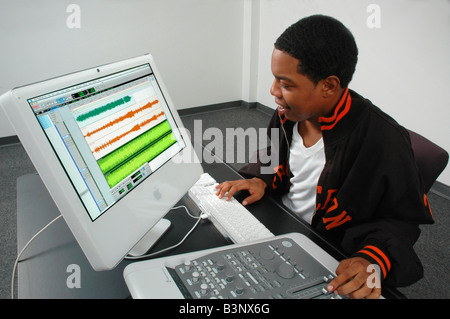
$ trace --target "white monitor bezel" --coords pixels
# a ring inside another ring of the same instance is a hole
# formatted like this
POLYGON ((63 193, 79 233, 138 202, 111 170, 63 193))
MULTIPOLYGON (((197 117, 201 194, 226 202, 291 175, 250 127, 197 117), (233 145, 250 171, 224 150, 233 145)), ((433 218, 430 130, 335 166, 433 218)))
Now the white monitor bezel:
POLYGON ((0 102, 30 158, 49 192, 91 265, 96 270, 105 270, 114 268, 130 250, 167 212, 187 191, 198 179, 203 170, 191 144, 190 139, 184 127, 151 56, 147 54, 142 56, 96 67, 14 89, 6 93, 0 98, 0 102), (158 82, 172 115, 177 123, 186 145, 184 149, 140 184, 124 198, 120 200, 93 222, 90 218, 72 184, 68 178, 60 178, 67 175, 38 121, 27 100, 40 95, 121 71, 148 63, 158 82), (186 162, 186 158, 192 159, 186 162))

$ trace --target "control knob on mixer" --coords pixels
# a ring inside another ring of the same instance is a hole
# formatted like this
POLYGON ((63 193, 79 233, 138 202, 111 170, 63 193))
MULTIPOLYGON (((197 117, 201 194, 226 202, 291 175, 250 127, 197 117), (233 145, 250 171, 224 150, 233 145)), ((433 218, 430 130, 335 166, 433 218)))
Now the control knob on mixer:
POLYGON ((226 276, 226 282, 230 283, 234 281, 234 274, 232 273, 228 273, 226 276))
POLYGON ((236 294, 239 295, 243 294, 244 292, 244 287, 241 285, 236 285, 235 290, 236 294))
POLYGON ((185 269, 186 271, 190 271, 192 267, 192 265, 191 261, 185 261, 184 263, 185 269))
POLYGON ((293 266, 287 263, 282 263, 278 265, 275 270, 278 275, 283 278, 288 279, 293 278, 295 274, 295 271, 293 266))
POLYGON ((194 272, 193 274, 192 272, 192 282, 195 283, 199 281, 200 274, 198 272, 194 272))
POLYGON ((224 263, 219 261, 218 263, 217 261, 216 268, 218 271, 223 271, 225 269, 225 265, 224 263))
POLYGON ((206 295, 208 290, 208 285, 204 284, 201 284, 200 289, 201 289, 201 293, 202 295, 206 295))

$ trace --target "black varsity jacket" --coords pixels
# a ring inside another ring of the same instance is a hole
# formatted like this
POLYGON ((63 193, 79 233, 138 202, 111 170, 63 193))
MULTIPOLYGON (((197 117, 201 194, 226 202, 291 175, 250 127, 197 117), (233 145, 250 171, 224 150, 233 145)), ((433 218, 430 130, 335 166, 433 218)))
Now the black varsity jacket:
MULTIPOLYGON (((414 158, 408 133, 404 128, 368 100, 347 88, 334 110, 326 117, 319 118, 323 137, 326 162, 318 181, 316 196, 316 209, 312 219, 312 227, 330 239, 350 256, 360 256, 379 266, 381 270, 382 280, 392 286, 404 286, 412 284, 423 276, 422 265, 413 248, 420 233, 419 224, 429 224, 434 222, 426 195, 423 190, 422 181, 414 158)), ((288 192, 290 184, 289 151, 294 123, 281 116, 275 111, 268 128, 269 139, 273 128, 279 130, 278 150, 270 147, 266 150, 272 157, 277 156, 279 161, 270 174, 261 174, 261 168, 272 163, 263 163, 259 155, 257 160, 240 170, 241 174, 247 177, 260 177, 267 183, 266 193, 281 194, 288 192)))

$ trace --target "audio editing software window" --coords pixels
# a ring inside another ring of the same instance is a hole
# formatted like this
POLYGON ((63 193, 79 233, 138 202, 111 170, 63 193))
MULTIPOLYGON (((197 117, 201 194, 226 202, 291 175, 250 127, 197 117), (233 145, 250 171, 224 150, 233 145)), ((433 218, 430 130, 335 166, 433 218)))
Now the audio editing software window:
POLYGON ((28 100, 59 159, 78 193, 92 220, 94 220, 119 199, 135 187, 185 146, 153 73, 148 64, 43 95, 28 100))

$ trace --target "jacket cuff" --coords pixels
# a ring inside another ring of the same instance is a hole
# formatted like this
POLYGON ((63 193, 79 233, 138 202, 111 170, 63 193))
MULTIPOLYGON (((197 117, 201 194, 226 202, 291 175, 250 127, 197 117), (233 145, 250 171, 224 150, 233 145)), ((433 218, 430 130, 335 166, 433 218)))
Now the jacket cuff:
POLYGON ((391 268, 391 263, 389 258, 387 252, 380 248, 373 245, 367 245, 353 255, 353 257, 361 257, 367 260, 373 264, 377 264, 380 268, 382 273, 382 280, 384 280, 391 268))

